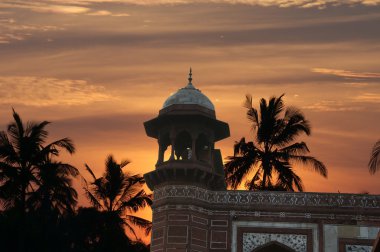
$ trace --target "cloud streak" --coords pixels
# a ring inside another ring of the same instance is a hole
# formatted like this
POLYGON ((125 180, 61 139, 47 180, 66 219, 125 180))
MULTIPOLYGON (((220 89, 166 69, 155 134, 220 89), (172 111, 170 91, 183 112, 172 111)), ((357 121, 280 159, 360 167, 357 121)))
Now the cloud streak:
MULTIPOLYGON (((290 7, 312 8, 313 7, 323 8, 330 5, 334 6, 341 5, 355 5, 360 4, 370 6, 372 6, 380 4, 380 0, 153 0, 155 1, 149 0, 72 0, 71 3, 83 4, 96 3, 124 3, 140 5, 155 5, 178 4, 184 4, 205 3, 228 4, 238 4, 253 5, 269 7, 269 6, 290 7)), ((59 0, 54 0, 52 1, 56 2, 59 0)))
POLYGON ((20 41, 24 40, 29 37, 34 33, 39 32, 43 32, 60 31, 65 30, 64 28, 52 25, 43 25, 25 24, 17 22, 17 20, 13 18, 5 18, 0 20, 0 44, 7 44, 13 41, 20 41))
MULTIPOLYGON (((339 6, 343 5, 350 6, 360 5, 367 6, 375 6, 380 5, 380 0, 153 0, 76 0, 65 1, 59 0, 41 0, 32 2, 23 0, 13 0, 5 3, 1 3, 0 7, 7 8, 22 8, 37 12, 44 12, 66 14, 96 13, 96 11, 92 12, 90 6, 94 4, 99 4, 103 3, 112 4, 122 4, 145 5, 178 5, 201 4, 217 4, 246 5, 266 7, 271 7, 275 6, 283 8, 295 7, 300 8, 314 8, 323 9, 330 6, 339 6)), ((111 16, 125 16, 125 14, 114 14, 111 16)))
POLYGON ((355 97, 354 99, 360 102, 375 103, 380 103, 380 93, 364 93, 355 97))
POLYGON ((113 13, 107 10, 95 10, 89 7, 90 2, 74 1, 69 2, 65 1, 36 1, 32 2, 28 1, 12 1, 4 3, 0 3, 0 8, 13 8, 24 9, 35 12, 42 13, 65 14, 83 14, 95 16, 102 16, 125 17, 130 15, 126 13, 113 13))
POLYGON ((10 105, 19 104, 40 107, 51 106, 84 105, 96 102, 114 99, 111 95, 106 93, 104 86, 92 85, 83 80, 79 80, 61 79, 41 77, 27 76, 13 76, 1 77, 0 75, 0 97, 2 97, 0 104, 5 105, 12 104, 10 105))
POLYGON ((116 14, 106 10, 98 10, 100 11, 96 11, 87 13, 87 15, 92 16, 104 16, 121 17, 126 17, 131 16, 127 13, 118 13, 116 14))
MULTIPOLYGON (((74 5, 63 5, 53 4, 48 2, 42 1, 37 1, 33 2, 29 1, 8 1, 10 2, 0 3, 0 7, 3 8, 14 8, 27 9, 31 11, 45 13, 49 13, 70 14, 79 14, 88 12, 90 9, 86 7, 74 5)), ((61 2, 64 3, 64 1, 61 2)))
POLYGON ((357 72, 345 70, 336 69, 322 68, 313 68, 311 71, 315 73, 318 73, 328 75, 332 75, 340 77, 348 78, 365 79, 380 79, 380 73, 364 72, 357 72))
POLYGON ((355 104, 350 103, 346 101, 346 102, 339 101, 333 100, 322 100, 322 101, 314 103, 314 104, 306 106, 303 106, 304 109, 307 109, 315 111, 324 112, 341 112, 354 111, 358 111, 363 110, 363 107, 358 106, 355 104))
MULTIPOLYGON (((380 0, 313 0, 315 1, 307 0, 158 0, 154 1, 148 0, 116 0, 116 2, 120 2, 136 4, 144 5, 163 4, 180 4, 203 3, 208 3, 231 4, 238 4, 255 5, 267 7, 273 6, 284 7, 282 8, 291 7, 311 8, 315 7, 320 8, 324 8, 330 5, 336 6, 339 5, 351 5, 360 4, 365 5, 372 6, 380 4, 380 0)), ((82 0, 86 2, 91 2, 91 0, 82 0)), ((98 2, 103 0, 92 0, 98 2)))

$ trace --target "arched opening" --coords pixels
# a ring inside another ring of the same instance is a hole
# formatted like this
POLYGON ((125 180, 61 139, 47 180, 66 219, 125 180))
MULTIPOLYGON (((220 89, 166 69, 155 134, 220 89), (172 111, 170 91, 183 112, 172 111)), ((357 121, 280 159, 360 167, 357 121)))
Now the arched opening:
POLYGON ((272 241, 257 248, 252 251, 253 252, 295 252, 294 250, 283 244, 276 241, 272 241))
POLYGON ((165 133, 159 140, 159 156, 158 163, 160 163, 168 161, 170 159, 172 146, 171 143, 169 135, 169 133, 165 133))
POLYGON ((174 150, 175 154, 176 160, 190 160, 192 156, 192 139, 190 134, 185 131, 183 131, 177 135, 175 142, 174 150))
POLYGON ((196 156, 199 161, 210 163, 211 151, 211 146, 209 141, 205 134, 203 134, 203 133, 199 135, 196 141, 196 146, 195 148, 196 152, 196 156))

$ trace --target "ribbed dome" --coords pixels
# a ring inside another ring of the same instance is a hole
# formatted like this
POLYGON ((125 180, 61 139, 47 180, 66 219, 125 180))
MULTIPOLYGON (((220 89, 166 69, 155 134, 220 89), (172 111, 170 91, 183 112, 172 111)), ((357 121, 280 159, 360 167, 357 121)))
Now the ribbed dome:
POLYGON ((190 69, 189 79, 189 83, 185 87, 180 89, 166 100, 163 105, 163 108, 169 107, 170 105, 179 104, 194 104, 202 106, 214 111, 214 106, 207 96, 203 95, 200 90, 195 88, 191 82, 192 80, 191 76, 192 76, 191 70, 190 69))

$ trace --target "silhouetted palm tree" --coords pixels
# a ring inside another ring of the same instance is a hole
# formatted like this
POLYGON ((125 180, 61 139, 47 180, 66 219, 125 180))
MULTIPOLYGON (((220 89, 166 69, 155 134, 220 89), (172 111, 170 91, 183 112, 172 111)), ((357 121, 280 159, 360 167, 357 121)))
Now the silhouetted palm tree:
POLYGON ((244 138, 234 144, 234 156, 227 157, 228 161, 225 165, 225 171, 227 184, 235 190, 245 178, 247 180, 245 185, 248 190, 270 190, 303 191, 303 185, 300 177, 294 173, 293 165, 297 163, 305 165, 308 165, 321 175, 327 178, 327 170, 324 164, 313 157, 305 155, 310 152, 305 142, 298 142, 294 143, 295 138, 303 133, 310 135, 310 127, 309 123, 299 109, 292 107, 285 108, 283 101, 283 94, 279 97, 271 97, 268 103, 265 99, 261 99, 259 111, 252 107, 252 97, 248 94, 244 105, 247 109, 247 117, 252 125, 252 129, 255 132, 254 141, 246 142, 244 138), (252 178, 248 178, 252 173, 252 178))
MULTIPOLYGON (((142 187, 146 181, 139 174, 131 175, 122 171, 123 168, 130 163, 128 160, 123 160, 119 165, 114 159, 112 155, 109 155, 106 160, 105 165, 105 171, 102 177, 97 178, 94 174, 92 170, 87 164, 85 165, 93 180, 89 186, 86 180, 84 189, 93 206, 103 211, 110 213, 110 215, 117 216, 121 219, 123 224, 128 228, 130 232, 136 236, 133 226, 133 224, 145 229, 148 233, 151 228, 151 222, 142 218, 130 214, 136 212, 141 209, 152 204, 152 197, 146 193, 142 187)), ((115 222, 117 225, 118 221, 115 222)))
POLYGON ((77 203, 77 192, 72 186, 72 177, 76 177, 79 173, 76 168, 69 164, 52 160, 48 155, 38 166, 39 170, 37 178, 38 187, 28 200, 28 202, 32 209, 40 212, 45 215, 51 214, 62 215, 65 213, 74 213, 74 208, 77 203))
POLYGON ((14 122, 9 124, 6 131, 0 131, 0 189, 3 202, 6 209, 14 206, 22 212, 26 212, 27 208, 26 203, 27 199, 43 181, 39 181, 42 170, 40 168, 46 157, 50 158, 59 155, 60 149, 64 149, 70 154, 74 153, 75 149, 72 141, 68 138, 61 139, 44 146, 49 133, 44 129, 50 122, 44 121, 40 123, 28 122, 24 125, 19 115, 13 109, 13 114, 14 122))
MULTIPOLYGON (((61 182, 65 184, 66 177, 55 177, 63 180, 49 181, 45 174, 46 159, 51 160, 52 157, 59 155, 60 149, 64 149, 71 154, 74 153, 75 149, 71 140, 67 138, 60 139, 49 144, 45 145, 48 134, 45 128, 50 122, 44 121, 40 123, 28 122, 24 125, 19 115, 13 109, 13 117, 14 121, 7 126, 7 131, 0 131, 0 200, 5 209, 13 209, 20 214, 16 224, 18 235, 18 241, 17 246, 19 251, 25 251, 26 227, 27 220, 26 217, 28 210, 35 210, 28 207, 34 204, 27 204, 28 200, 33 198, 36 203, 38 199, 45 204, 53 204, 52 202, 47 202, 47 198, 37 198, 36 190, 40 191, 44 190, 44 186, 50 183, 55 183, 55 188, 59 188, 61 182)), ((58 203, 57 197, 54 204, 58 203)), ((41 193, 40 196, 47 196, 41 193)))
POLYGON ((373 147, 370 159, 369 164, 368 163, 370 173, 373 174, 378 170, 380 169, 380 140, 378 141, 377 141, 373 147))

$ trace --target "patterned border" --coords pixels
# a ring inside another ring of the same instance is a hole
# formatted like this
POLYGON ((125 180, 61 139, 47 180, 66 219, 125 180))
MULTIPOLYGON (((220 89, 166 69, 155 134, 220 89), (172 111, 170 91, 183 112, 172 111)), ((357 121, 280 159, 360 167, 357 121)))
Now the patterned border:
POLYGON ((307 236, 307 252, 319 252, 319 241, 320 239, 318 229, 318 224, 314 223, 298 222, 299 223, 287 222, 279 222, 271 220, 271 221, 238 221, 233 223, 231 236, 232 234, 231 252, 243 252, 243 233, 257 233, 280 234, 299 234, 307 236))
POLYGON ((354 251, 372 251, 373 244, 373 240, 369 239, 347 238, 339 238, 339 252, 354 251), (355 248, 358 250, 347 250, 347 247, 355 248))
POLYGON ((188 186, 177 185, 173 186, 167 186, 154 190, 154 199, 156 202, 160 200, 172 198, 187 198, 194 199, 211 204, 236 204, 250 206, 290 206, 313 207, 330 207, 347 209, 345 208, 380 209, 380 195, 346 194, 323 193, 279 192, 235 191, 212 191, 193 186, 188 186))
POLYGON ((230 216, 235 219, 239 217, 260 218, 282 218, 285 220, 288 218, 294 218, 305 219, 309 221, 310 218, 317 219, 321 219, 331 221, 347 221, 352 220, 359 221, 363 220, 372 221, 380 221, 380 217, 376 216, 366 216, 354 214, 330 214, 328 213, 324 214, 322 213, 314 214, 298 212, 282 212, 260 211, 239 211, 217 210, 212 210, 197 206, 193 205, 185 205, 180 204, 176 205, 167 205, 153 208, 153 213, 157 213, 164 212, 170 210, 176 210, 174 211, 183 210, 188 210, 197 212, 209 215, 215 215, 230 216))
MULTIPOLYGON (((257 234, 276 235, 280 235, 291 236, 295 235, 304 236, 305 238, 305 251, 313 251, 313 240, 312 229, 287 228, 275 228, 271 227, 267 228, 251 227, 252 228, 242 227, 237 227, 238 238, 237 245, 237 251, 244 251, 244 234, 257 234)), ((260 244, 259 246, 255 246, 255 248, 250 250, 253 251, 259 247, 266 244, 260 244)), ((289 246, 289 244, 281 243, 283 242, 279 241, 278 242, 283 244, 294 249, 294 248, 295 247, 289 246)), ((276 240, 269 240, 272 241, 278 241, 276 240)))

